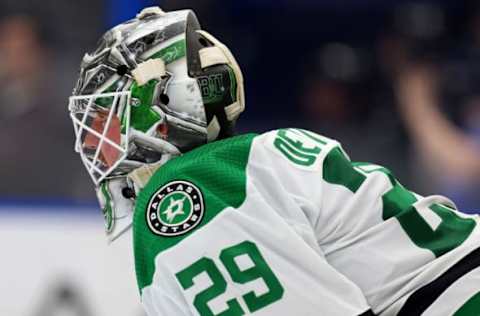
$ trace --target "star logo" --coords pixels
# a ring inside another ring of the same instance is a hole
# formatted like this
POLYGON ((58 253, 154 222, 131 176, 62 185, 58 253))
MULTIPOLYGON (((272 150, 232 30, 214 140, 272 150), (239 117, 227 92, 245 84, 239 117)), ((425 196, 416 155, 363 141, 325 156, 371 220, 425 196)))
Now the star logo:
POLYGON ((172 197, 170 200, 170 204, 167 208, 162 214, 165 214, 168 222, 170 223, 174 220, 177 215, 183 215, 185 214, 183 210, 186 197, 182 199, 176 200, 172 197))
POLYGON ((146 214, 147 225, 154 234, 167 237, 178 236, 186 233, 196 227, 203 219, 204 211, 203 197, 201 192, 196 186, 189 182, 185 181, 173 181, 164 186, 152 195, 146 214))

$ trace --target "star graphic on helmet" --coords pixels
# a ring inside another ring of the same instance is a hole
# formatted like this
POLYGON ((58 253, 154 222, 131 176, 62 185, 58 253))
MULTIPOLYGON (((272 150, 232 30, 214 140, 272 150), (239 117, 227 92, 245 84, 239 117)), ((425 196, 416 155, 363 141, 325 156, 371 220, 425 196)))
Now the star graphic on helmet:
POLYGON ((171 224, 175 218, 179 215, 183 215, 184 214, 183 207, 184 209, 184 204, 186 197, 182 199, 176 200, 172 197, 170 200, 170 204, 167 208, 162 214, 166 215, 167 221, 171 224))

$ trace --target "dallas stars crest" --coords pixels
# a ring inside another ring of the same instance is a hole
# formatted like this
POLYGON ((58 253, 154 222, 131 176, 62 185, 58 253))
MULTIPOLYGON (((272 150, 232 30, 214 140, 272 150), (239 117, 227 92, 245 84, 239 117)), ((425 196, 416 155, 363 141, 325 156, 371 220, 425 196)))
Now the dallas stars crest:
POLYGON ((148 226, 152 232, 158 235, 167 237, 178 236, 186 233, 196 227, 202 220, 204 213, 203 197, 201 192, 196 186, 189 182, 185 181, 174 181, 165 185, 154 194, 150 200, 146 214, 146 218, 148 226))

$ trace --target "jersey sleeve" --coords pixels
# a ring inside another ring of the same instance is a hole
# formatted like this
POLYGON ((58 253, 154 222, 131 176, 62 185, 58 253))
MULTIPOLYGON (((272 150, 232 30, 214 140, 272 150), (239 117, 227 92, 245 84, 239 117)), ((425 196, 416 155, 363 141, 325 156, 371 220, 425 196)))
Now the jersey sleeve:
POLYGON ((388 169, 374 164, 352 162, 338 142, 305 130, 287 129, 272 132, 264 136, 264 144, 269 153, 265 155, 285 189, 301 208, 313 230, 316 241, 333 267, 360 287, 376 313, 385 306, 407 292, 415 276, 427 271, 432 262, 454 250, 468 240, 477 225, 478 217, 474 218, 457 211, 453 202, 442 196, 423 197, 411 191, 402 185, 388 169))
POLYGON ((369 163, 352 162, 340 144, 336 141, 305 130, 295 129, 287 129, 268 133, 265 138, 265 143, 274 155, 270 159, 276 173, 290 194, 302 207, 316 233, 317 240, 328 254, 333 248, 340 248, 370 228, 390 220, 399 224, 412 243, 421 248, 429 250, 438 257, 454 248, 464 241, 468 234, 460 231, 471 232, 475 224, 472 219, 457 211, 455 204, 447 198, 439 195, 423 197, 404 187, 387 168, 369 163), (452 238, 448 243, 436 243, 436 238, 444 236, 440 233, 458 232, 459 238, 452 238))
MULTIPOLYGON (((316 240, 328 255, 332 247, 342 247, 342 243, 348 243, 364 229, 375 225, 383 220, 382 216, 377 216, 369 210, 376 209, 377 204, 383 202, 381 198, 389 185, 387 180, 397 182, 386 169, 372 165, 352 163, 339 142, 306 130, 298 129, 283 129, 265 134, 264 144, 269 151, 265 158, 271 166, 283 185, 285 190, 301 207, 315 233, 316 240), (384 171, 380 174, 371 172, 375 170, 384 171)), ((411 203, 415 198, 414 194, 399 187, 402 196, 396 199, 403 203, 411 203)))
MULTIPOLYGON (((328 243, 333 236, 338 236, 337 232, 345 222, 338 207, 326 205, 329 201, 339 201, 340 195, 329 195, 328 188, 325 187, 325 176, 341 177, 345 171, 331 165, 331 156, 345 156, 340 144, 334 140, 306 130, 298 129, 282 129, 262 135, 263 154, 257 158, 259 165, 268 166, 270 174, 274 174, 281 186, 282 191, 286 192, 300 207, 307 219, 309 224, 315 231, 317 242, 322 245, 328 243)), ((299 218, 297 214, 279 214, 286 218, 290 218, 294 221, 299 218)), ((350 181, 355 183, 355 178, 350 181)), ((265 186, 271 185, 266 182, 265 186)), ((344 163, 348 163, 345 159, 344 163)))

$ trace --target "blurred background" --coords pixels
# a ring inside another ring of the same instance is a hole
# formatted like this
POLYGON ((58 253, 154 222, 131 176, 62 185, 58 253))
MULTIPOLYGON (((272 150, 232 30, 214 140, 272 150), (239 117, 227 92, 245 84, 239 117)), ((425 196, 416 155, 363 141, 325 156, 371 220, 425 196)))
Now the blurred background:
MULTIPOLYGON (((71 251, 67 272, 59 279, 58 268, 52 267, 52 272, 20 278, 10 275, 12 282, 4 290, 11 292, 13 282, 17 292, 30 291, 28 303, 21 306, 13 299, 8 303, 0 302, 0 315, 112 315, 111 311, 95 308, 99 296, 136 295, 126 284, 124 292, 113 292, 108 280, 123 280, 122 273, 134 274, 131 270, 111 269, 105 255, 101 270, 97 271, 102 282, 69 277, 74 272, 80 274, 98 264, 92 253, 105 254, 102 242, 102 216, 96 207, 93 185, 79 158, 73 151, 73 129, 67 111, 67 100, 72 91, 83 54, 92 49, 102 33, 112 26, 132 17, 144 6, 159 5, 165 10, 191 8, 195 10, 203 26, 229 46, 239 62, 246 78, 247 109, 238 125, 239 132, 261 132, 282 127, 303 127, 339 140, 354 161, 367 161, 388 166, 405 185, 421 194, 442 194, 452 198, 463 211, 473 213, 480 210, 480 15, 479 1, 445 0, 441 1, 347 0, 247 0, 239 1, 211 0, 82 0, 0 0, 0 221, 0 250, 7 249, 7 258, 29 255, 27 250, 33 247, 45 264, 59 257, 48 256, 53 246, 36 237, 45 233, 58 253, 71 251), (69 243, 62 239, 81 229, 98 238, 72 249, 69 243), (24 240, 12 245, 8 240, 17 239, 21 232, 24 240), (53 300, 45 291, 57 294, 53 300)), ((133 315, 127 309, 119 308, 117 315, 133 315)), ((25 270, 32 269, 32 263, 25 262, 25 270)), ((118 261, 127 262, 118 251, 118 261)), ((17 265, 16 260, 10 259, 10 267, 17 265)), ((134 304, 129 299, 118 302, 134 304)))

